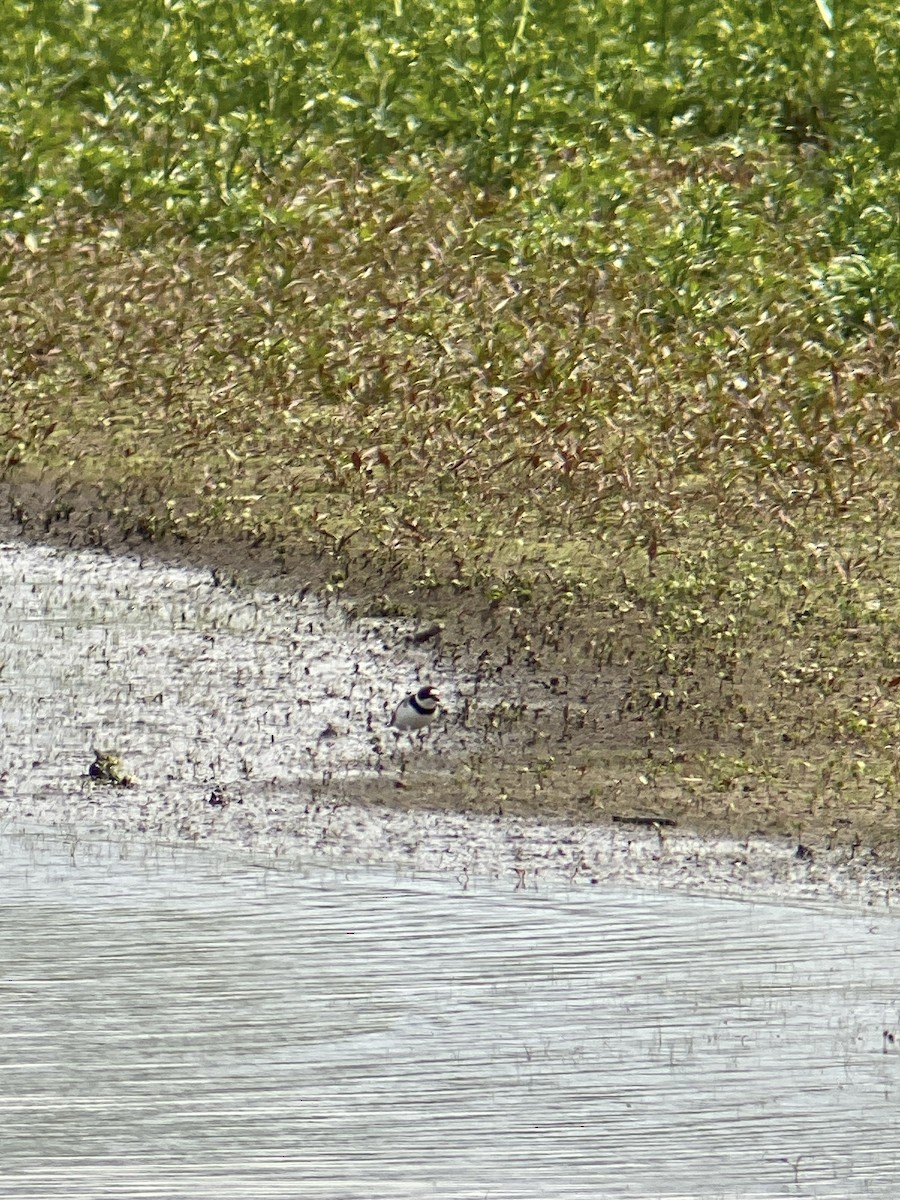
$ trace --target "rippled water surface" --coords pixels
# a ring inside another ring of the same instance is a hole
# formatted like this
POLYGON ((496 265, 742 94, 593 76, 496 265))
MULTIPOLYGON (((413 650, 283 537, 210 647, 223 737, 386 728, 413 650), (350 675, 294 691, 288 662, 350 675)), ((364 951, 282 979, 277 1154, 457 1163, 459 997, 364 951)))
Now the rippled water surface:
POLYGON ((884 1028, 896 1028, 900 1001, 897 919, 882 914, 834 913, 603 888, 533 892, 360 870, 311 874, 251 867, 199 852, 67 842, 25 831, 0 836, 0 1157, 3 1197, 256 1197, 401 1198, 804 1197, 897 1196, 899 1057, 884 1051, 884 1028))

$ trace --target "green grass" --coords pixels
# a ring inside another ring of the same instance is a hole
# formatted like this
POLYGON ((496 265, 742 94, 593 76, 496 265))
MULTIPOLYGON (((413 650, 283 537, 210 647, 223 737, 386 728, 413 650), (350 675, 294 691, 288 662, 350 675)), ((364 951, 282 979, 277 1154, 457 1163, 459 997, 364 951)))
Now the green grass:
POLYGON ((257 207, 271 177, 303 157, 311 144, 335 146, 370 165, 397 151, 456 147, 479 183, 513 175, 538 154, 573 145, 594 151, 625 133, 706 142, 723 138, 781 137, 791 144, 827 147, 861 140, 889 159, 900 149, 900 125, 895 100, 898 71, 898 16, 892 3, 837 2, 830 11, 813 1, 790 7, 766 3, 589 3, 584 0, 480 4, 426 0, 329 6, 326 12, 288 0, 144 0, 139 7, 117 0, 98 5, 56 2, 8 4, 1 64, 6 85, 2 133, 7 146, 20 153, 19 170, 9 171, 4 192, 13 204, 69 195, 74 187, 92 205, 150 200, 202 220, 223 207, 257 207))
POLYGON ((0 297, 5 332, 0 380, 0 460, 7 489, 23 523, 62 520, 71 505, 96 509, 97 538, 106 523, 146 539, 233 539, 283 554, 329 554, 334 580, 447 607, 452 597, 502 608, 521 631, 561 626, 584 647, 581 664, 627 668, 662 776, 722 792, 748 778, 882 811, 900 781, 897 638, 900 604, 898 327, 900 268, 899 20, 895 4, 784 5, 395 4, 315 9, 291 3, 169 3, 10 4, 0 56, 0 200, 5 218, 0 297), (55 501, 29 511, 36 481, 55 501), (682 765, 685 746, 706 756, 682 765))

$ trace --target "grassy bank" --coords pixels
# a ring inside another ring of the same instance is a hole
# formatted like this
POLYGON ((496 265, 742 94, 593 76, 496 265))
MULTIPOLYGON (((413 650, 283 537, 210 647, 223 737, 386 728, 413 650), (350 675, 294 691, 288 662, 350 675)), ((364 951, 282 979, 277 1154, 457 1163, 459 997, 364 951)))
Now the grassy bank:
MULTIPOLYGON (((721 815, 794 797, 768 824, 788 831, 808 820, 893 837, 900 768, 900 535, 896 515, 900 426, 900 144, 895 99, 900 22, 892 5, 813 5, 788 15, 756 6, 456 5, 334 8, 315 18, 297 5, 168 4, 91 8, 60 4, 17 8, 4 47, 2 202, 6 218, 0 301, 5 331, 1 393, 3 482, 20 521, 38 533, 77 514, 88 539, 229 540, 283 556, 328 555, 328 583, 437 611, 489 609, 542 664, 565 655, 583 671, 621 670, 647 735, 627 778, 653 802, 689 814, 695 793, 721 815)), ((578 788, 597 799, 611 762, 582 745, 578 788)))

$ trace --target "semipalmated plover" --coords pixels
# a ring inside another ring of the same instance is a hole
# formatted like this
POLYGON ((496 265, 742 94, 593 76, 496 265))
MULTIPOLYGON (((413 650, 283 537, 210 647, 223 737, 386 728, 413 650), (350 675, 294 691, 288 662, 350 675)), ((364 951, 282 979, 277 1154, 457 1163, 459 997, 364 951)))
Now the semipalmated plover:
POLYGON ((392 717, 391 726, 400 731, 418 731, 429 725, 435 718, 440 698, 430 686, 424 686, 411 693, 399 704, 392 717))

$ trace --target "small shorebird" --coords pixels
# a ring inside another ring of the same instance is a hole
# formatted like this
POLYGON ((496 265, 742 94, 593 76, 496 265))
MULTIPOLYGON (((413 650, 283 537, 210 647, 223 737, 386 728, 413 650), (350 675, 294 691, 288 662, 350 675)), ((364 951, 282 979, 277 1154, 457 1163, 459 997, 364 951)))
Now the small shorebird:
POLYGON ((431 686, 425 686, 411 693, 399 704, 392 717, 391 726, 400 731, 416 731, 424 728, 434 720, 440 699, 431 686))

